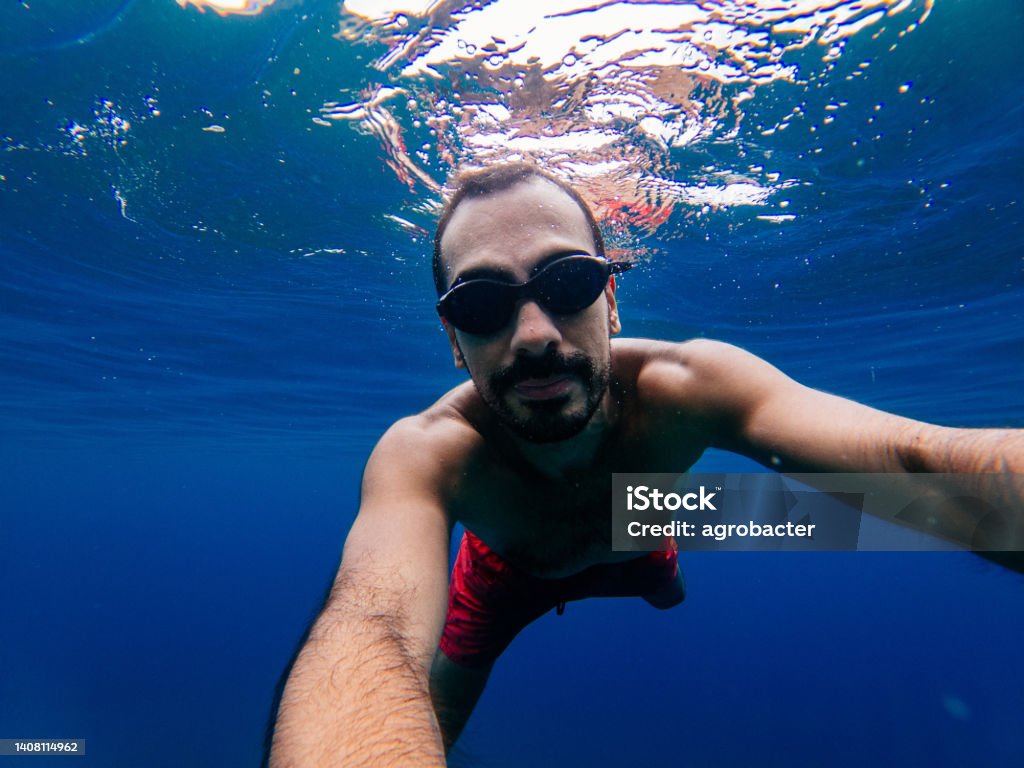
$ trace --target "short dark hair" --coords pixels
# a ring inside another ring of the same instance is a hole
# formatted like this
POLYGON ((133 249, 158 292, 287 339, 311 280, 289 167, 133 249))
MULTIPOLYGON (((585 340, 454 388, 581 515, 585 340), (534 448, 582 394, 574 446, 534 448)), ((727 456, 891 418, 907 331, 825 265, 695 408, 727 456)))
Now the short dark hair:
POLYGON ((605 256, 605 246, 599 226, 589 206, 577 190, 568 183, 530 163, 522 162, 509 162, 457 173, 450 181, 451 192, 445 204, 435 230, 432 265, 434 281, 438 296, 442 295, 447 288, 441 254, 441 239, 457 207, 464 199, 482 197, 504 191, 532 178, 538 178, 553 184, 564 192, 578 205, 588 224, 595 247, 597 256, 605 256))

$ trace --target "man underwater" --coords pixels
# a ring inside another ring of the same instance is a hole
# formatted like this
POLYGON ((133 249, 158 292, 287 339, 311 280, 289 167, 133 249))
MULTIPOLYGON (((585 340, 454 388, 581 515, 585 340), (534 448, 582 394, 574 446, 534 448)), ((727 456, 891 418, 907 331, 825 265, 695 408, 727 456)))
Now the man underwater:
POLYGON ((457 367, 467 369, 472 380, 448 392, 427 410, 393 424, 377 444, 365 468, 359 513, 350 531, 334 587, 291 671, 281 702, 271 756, 271 766, 441 766, 481 694, 495 660, 524 625, 565 602, 591 596, 640 596, 659 609, 679 604, 686 594, 673 545, 644 556, 611 550, 611 481, 614 472, 684 472, 709 448, 729 449, 780 471, 855 473, 1024 473, 1024 430, 950 429, 903 418, 799 385, 763 360, 732 345, 706 340, 679 342, 612 338, 620 332, 614 276, 623 266, 609 263, 595 218, 576 190, 535 167, 516 162, 458 175, 435 234, 434 273, 442 319, 457 367), (449 582, 448 557, 451 532, 457 521, 467 529, 449 582))

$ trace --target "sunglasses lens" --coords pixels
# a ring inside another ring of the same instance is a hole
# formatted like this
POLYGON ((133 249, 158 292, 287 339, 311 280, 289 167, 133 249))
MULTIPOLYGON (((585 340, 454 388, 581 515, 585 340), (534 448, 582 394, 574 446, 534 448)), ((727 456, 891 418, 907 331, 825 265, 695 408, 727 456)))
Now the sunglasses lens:
POLYGON ((553 264, 536 278, 536 294, 542 305, 555 314, 572 314, 580 311, 591 305, 599 296, 607 283, 609 272, 606 263, 589 257, 569 257, 553 264))
POLYGON ((515 287, 494 282, 481 280, 467 282, 448 293, 441 307, 443 315, 453 326, 467 333, 483 335, 494 333, 507 324, 514 309, 516 298, 515 287))

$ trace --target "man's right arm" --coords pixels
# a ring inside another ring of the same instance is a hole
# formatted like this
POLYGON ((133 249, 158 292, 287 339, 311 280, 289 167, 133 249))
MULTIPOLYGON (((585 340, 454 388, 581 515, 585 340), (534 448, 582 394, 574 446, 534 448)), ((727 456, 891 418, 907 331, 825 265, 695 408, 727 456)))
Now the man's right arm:
POLYGON ((406 420, 391 428, 376 447, 364 474, 360 510, 347 539, 337 578, 327 601, 291 671, 282 698, 274 734, 270 768, 444 766, 444 746, 429 694, 428 673, 445 617, 450 527, 437 489, 436 446, 430 451, 423 428, 406 420))

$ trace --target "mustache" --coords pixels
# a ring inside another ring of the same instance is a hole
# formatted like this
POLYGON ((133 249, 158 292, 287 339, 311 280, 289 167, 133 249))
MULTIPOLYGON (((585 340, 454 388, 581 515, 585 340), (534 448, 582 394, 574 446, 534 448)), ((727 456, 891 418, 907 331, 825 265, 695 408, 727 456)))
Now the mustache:
POLYGON ((570 355, 561 355, 551 350, 539 357, 517 357, 510 365, 495 372, 491 378, 492 386, 497 389, 508 389, 522 381, 533 378, 539 379, 562 375, 575 375, 586 381, 593 374, 593 366, 586 356, 581 353, 570 355))

